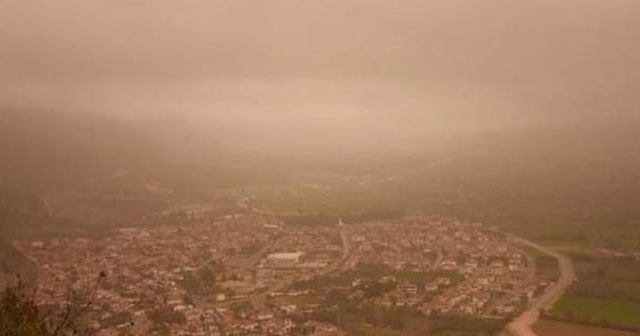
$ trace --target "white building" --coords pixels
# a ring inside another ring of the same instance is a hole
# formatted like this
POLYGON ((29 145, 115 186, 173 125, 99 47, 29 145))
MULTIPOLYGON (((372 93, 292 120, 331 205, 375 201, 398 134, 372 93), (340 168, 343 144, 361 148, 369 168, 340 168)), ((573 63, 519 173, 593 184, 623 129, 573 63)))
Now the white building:
POLYGON ((299 263, 301 257, 305 254, 301 252, 295 252, 293 253, 274 253, 267 256, 267 263, 272 266, 281 267, 292 267, 299 263))

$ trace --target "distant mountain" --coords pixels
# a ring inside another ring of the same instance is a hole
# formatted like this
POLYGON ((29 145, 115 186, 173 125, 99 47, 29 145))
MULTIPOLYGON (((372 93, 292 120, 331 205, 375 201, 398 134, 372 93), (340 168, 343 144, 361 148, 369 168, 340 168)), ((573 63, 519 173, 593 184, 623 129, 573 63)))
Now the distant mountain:
POLYGON ((98 187, 119 171, 135 171, 148 166, 153 160, 153 148, 141 134, 118 122, 103 118, 44 111, 20 110, 4 110, 0 117, 0 183, 23 189, 42 190, 50 188, 78 188, 82 189, 98 187))
MULTIPOLYGON (((135 199, 144 192, 144 181, 155 161, 152 147, 141 134, 116 121, 92 116, 37 110, 3 109, 0 114, 0 233, 8 237, 27 236, 33 233, 47 234, 56 230, 67 231, 76 223, 85 222, 91 224, 91 217, 105 216, 105 220, 113 221, 117 216, 108 216, 97 202, 86 202, 95 195, 102 195, 101 201, 114 197, 127 197, 135 199)), ((123 212, 115 208, 116 213, 123 212)))
POLYGON ((267 181, 285 170, 274 168, 269 160, 255 161, 252 156, 230 159, 230 150, 225 150, 214 142, 208 147, 201 141, 194 145, 188 127, 175 123, 155 124, 146 120, 126 121, 95 114, 67 113, 55 111, 0 108, 0 233, 8 237, 73 233, 81 228, 97 232, 120 226, 138 224, 145 215, 156 213, 172 202, 200 202, 210 195, 214 188, 239 186, 267 181), (156 190, 171 191, 160 193, 156 190))

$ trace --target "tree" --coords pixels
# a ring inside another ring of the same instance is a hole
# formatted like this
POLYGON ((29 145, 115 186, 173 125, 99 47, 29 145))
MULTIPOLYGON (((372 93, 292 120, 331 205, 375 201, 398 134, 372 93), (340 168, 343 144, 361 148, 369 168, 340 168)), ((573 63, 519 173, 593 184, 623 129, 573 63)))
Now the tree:
POLYGON ((93 304, 97 292, 106 274, 101 271, 94 287, 88 288, 86 292, 71 290, 67 293, 67 298, 63 308, 58 313, 44 314, 36 302, 35 291, 29 292, 19 276, 15 286, 7 286, 0 294, 0 335, 5 336, 58 336, 87 334, 81 331, 78 322, 89 310, 93 304))
POLYGON ((0 296, 0 335, 13 336, 48 336, 52 335, 32 295, 27 295, 23 282, 19 279, 17 286, 8 286, 0 296))

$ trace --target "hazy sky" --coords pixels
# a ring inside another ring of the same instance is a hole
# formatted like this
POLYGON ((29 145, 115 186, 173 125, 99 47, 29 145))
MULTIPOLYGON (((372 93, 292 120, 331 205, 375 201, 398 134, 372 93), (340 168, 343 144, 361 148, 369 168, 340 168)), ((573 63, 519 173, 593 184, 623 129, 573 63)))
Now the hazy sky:
POLYGON ((587 117, 639 114, 640 99, 640 0, 627 0, 185 0, 0 0, 0 100, 4 103, 56 105, 85 112, 102 111, 130 116, 169 114, 251 125, 276 131, 280 128, 317 127, 319 132, 343 127, 343 133, 417 133, 455 128, 478 128, 548 121, 580 120, 587 117))

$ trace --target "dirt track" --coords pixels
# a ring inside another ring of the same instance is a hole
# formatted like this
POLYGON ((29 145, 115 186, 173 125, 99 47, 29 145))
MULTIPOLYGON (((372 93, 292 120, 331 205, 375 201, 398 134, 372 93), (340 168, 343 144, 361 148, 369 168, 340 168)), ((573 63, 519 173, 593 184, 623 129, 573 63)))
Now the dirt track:
POLYGON ((565 292, 575 280, 575 274, 572 262, 569 258, 547 248, 543 246, 519 237, 511 236, 518 242, 522 244, 535 249, 557 259, 559 264, 560 274, 558 280, 539 297, 534 300, 527 311, 524 312, 506 327, 506 331, 513 336, 538 336, 532 329, 533 325, 538 321, 540 314, 540 310, 550 308, 565 292))

